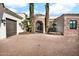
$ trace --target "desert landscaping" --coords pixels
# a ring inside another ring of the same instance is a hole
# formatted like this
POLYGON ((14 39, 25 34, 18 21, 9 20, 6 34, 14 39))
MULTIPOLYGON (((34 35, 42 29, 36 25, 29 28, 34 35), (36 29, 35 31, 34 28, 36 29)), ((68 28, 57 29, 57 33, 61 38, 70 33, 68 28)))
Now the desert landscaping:
POLYGON ((34 33, 36 34, 27 34, 15 35, 10 37, 6 39, 0 40, 0 55, 1 55, 5 56, 3 55, 16 56, 14 55, 19 56, 62 56, 60 55, 66 56, 64 55, 73 56, 71 55, 76 56, 74 55, 78 56, 79 54, 79 37, 77 36, 67 36, 57 35, 53 35, 38 33, 34 33))

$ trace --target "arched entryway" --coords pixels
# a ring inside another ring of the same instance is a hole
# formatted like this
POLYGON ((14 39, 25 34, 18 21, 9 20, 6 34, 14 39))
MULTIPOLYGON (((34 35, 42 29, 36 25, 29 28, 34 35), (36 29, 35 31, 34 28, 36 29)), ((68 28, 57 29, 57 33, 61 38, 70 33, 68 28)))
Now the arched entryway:
POLYGON ((43 25, 42 21, 37 21, 36 24, 36 32, 41 33, 43 33, 43 25))

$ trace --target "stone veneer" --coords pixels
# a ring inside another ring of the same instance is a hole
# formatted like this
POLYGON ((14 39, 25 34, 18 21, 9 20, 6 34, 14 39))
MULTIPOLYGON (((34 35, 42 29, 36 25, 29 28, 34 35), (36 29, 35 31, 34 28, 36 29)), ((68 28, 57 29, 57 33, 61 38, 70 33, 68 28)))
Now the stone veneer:
POLYGON ((41 15, 36 15, 34 21, 34 32, 36 32, 36 22, 41 21, 43 24, 43 33, 45 33, 45 16, 41 15))
POLYGON ((66 36, 79 35, 79 14, 64 14, 62 15, 54 20, 54 21, 56 24, 55 28, 56 26, 56 32, 58 32, 62 33, 66 36), (69 24, 70 20, 73 20, 71 19, 76 20, 77 20, 77 29, 70 29, 69 24))
POLYGON ((70 35, 79 35, 79 16, 77 15, 78 16, 74 15, 75 16, 71 15, 67 15, 65 16, 64 17, 64 35, 67 35, 65 36, 70 35), (77 20, 77 29, 70 29, 69 25, 69 21, 73 19, 76 20, 77 20))

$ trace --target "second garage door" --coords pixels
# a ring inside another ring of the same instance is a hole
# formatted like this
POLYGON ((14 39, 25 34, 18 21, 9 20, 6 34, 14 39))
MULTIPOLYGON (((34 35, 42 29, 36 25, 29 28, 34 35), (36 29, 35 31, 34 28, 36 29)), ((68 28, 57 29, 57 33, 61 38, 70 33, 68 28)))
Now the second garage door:
POLYGON ((13 35, 16 35, 16 31, 17 27, 16 29, 17 25, 17 22, 11 19, 7 18, 6 19, 6 33, 7 37, 9 37, 13 35))

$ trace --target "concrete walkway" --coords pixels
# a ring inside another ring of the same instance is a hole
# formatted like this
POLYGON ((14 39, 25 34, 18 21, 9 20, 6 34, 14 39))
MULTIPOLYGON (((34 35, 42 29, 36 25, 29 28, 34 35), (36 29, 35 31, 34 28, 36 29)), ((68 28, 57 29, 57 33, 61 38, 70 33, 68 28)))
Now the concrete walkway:
POLYGON ((79 37, 75 36, 64 36, 58 35, 60 36, 56 35, 51 35, 45 34, 41 34, 35 33, 37 34, 32 34, 18 35, 13 36, 3 40, 0 40, 0 55, 10 55, 11 57, 11 55, 15 56, 15 55, 19 56, 23 55, 23 56, 27 55, 26 56, 30 55, 31 56, 43 56, 50 55, 48 56, 55 55, 59 55, 57 56, 62 55, 79 55, 79 37))

